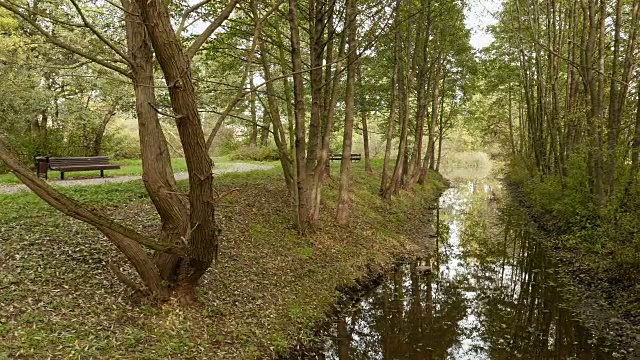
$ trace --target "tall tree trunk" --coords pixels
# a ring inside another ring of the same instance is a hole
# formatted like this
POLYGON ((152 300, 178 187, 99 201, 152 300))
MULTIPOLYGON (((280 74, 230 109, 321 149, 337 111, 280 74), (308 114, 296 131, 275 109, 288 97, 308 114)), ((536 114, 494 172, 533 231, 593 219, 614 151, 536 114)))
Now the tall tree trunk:
POLYGON ((423 161, 418 180, 418 184, 423 184, 426 179, 428 171, 435 169, 435 135, 437 130, 439 111, 439 107, 441 99, 440 93, 441 85, 441 76, 442 68, 444 65, 444 61, 441 61, 441 54, 438 54, 438 59, 436 62, 436 72, 434 82, 434 89, 432 105, 431 122, 429 130, 427 150, 423 161))
POLYGON ((298 228, 301 233, 307 233, 311 226, 310 219, 310 205, 309 178, 306 169, 306 146, 305 99, 304 82, 302 74, 302 58, 300 44, 298 13, 298 7, 297 0, 289 0, 289 15, 291 54, 293 69, 293 82, 294 106, 295 128, 295 150, 297 190, 297 218, 298 228))
MULTIPOLYGON (((363 142, 365 165, 365 171, 370 173, 374 173, 371 164, 370 151, 368 126, 367 117, 368 113, 364 96, 358 96, 359 104, 357 104, 360 110, 361 116, 362 132, 363 138, 363 142)), ((362 89, 362 62, 358 60, 357 69, 357 82, 359 88, 362 89)))
POLYGON ((640 167, 640 82, 638 82, 638 88, 636 109, 635 120, 635 124, 631 148, 631 166, 627 189, 627 195, 630 189, 637 185, 637 180, 640 167))
POLYGON ((325 7, 329 4, 321 0, 314 0, 309 2, 309 11, 310 27, 309 31, 310 41, 310 62, 311 112, 307 148, 306 170, 309 177, 309 220, 312 226, 316 226, 319 222, 321 190, 321 183, 325 169, 322 162, 323 154, 322 147, 323 143, 322 138, 323 130, 322 126, 325 102, 324 98, 325 92, 323 88, 327 84, 323 84, 323 65, 325 45, 324 36, 326 25, 325 17, 326 13, 325 7))
POLYGON ((176 292, 183 302, 189 303, 195 300, 197 282, 210 266, 217 254, 218 240, 218 230, 214 217, 214 207, 212 163, 208 153, 205 138, 197 109, 195 91, 191 76, 190 60, 186 55, 171 26, 171 20, 167 2, 136 0, 138 5, 158 61, 163 72, 170 96, 172 108, 176 116, 176 124, 183 147, 189 176, 189 229, 183 236, 188 247, 186 257, 180 261, 176 286, 176 292))
POLYGON ((385 156, 384 156, 380 190, 380 194, 383 198, 388 199, 390 195, 389 191, 390 187, 389 180, 389 165, 391 157, 391 153, 397 109, 396 86, 397 86, 396 82, 398 73, 398 68, 399 64, 395 60, 393 73, 391 81, 391 87, 390 106, 388 126, 386 134, 385 156))
MULTIPOLYGON (((430 87, 430 81, 431 73, 429 70, 429 43, 431 35, 431 0, 421 1, 423 7, 420 15, 421 23, 425 23, 424 30, 420 26, 416 31, 415 52, 414 50, 413 59, 416 63, 417 70, 416 89, 416 121, 414 137, 414 144, 407 183, 405 185, 407 188, 411 186, 418 180, 420 172, 423 147, 424 128, 426 119, 428 115, 428 91, 430 87)), ((435 61, 437 67, 438 58, 435 61)))
MULTIPOLYGON (((318 94, 322 96, 320 112, 321 128, 319 148, 317 152, 317 158, 315 166, 313 170, 312 212, 311 217, 312 224, 316 225, 320 217, 321 195, 321 189, 323 181, 330 176, 330 170, 329 157, 335 112, 336 105, 338 97, 338 86, 340 83, 340 75, 343 69, 343 61, 339 60, 336 65, 336 69, 332 77, 331 65, 333 57, 333 43, 335 36, 335 27, 333 23, 333 14, 335 10, 335 1, 331 1, 326 4, 330 8, 323 10, 328 14, 322 16, 322 22, 318 21, 318 24, 322 23, 321 28, 328 28, 327 35, 326 53, 325 62, 326 66, 324 80, 322 85, 325 89, 319 89, 318 94)), ((346 32, 342 31, 338 48, 338 59, 343 59, 346 47, 346 32)), ((321 62, 322 58, 317 60, 321 62)))
POLYGON ((350 157, 352 150, 352 145, 353 129, 355 114, 355 94, 357 50, 357 41, 356 37, 357 33, 356 26, 357 7, 356 0, 347 0, 346 7, 347 42, 348 46, 347 73, 347 79, 345 97, 345 121, 343 139, 343 145, 341 167, 338 205, 336 218, 339 225, 345 225, 348 223, 349 211, 349 185, 351 173, 350 170, 351 162, 350 157))
POLYGON ((397 2, 395 12, 395 22, 396 26, 395 35, 395 60, 398 65, 397 78, 397 89, 399 109, 400 127, 400 131, 399 148, 393 174, 388 189, 385 194, 385 198, 389 198, 392 195, 397 193, 400 187, 403 176, 404 165, 405 161, 407 148, 408 118, 408 109, 409 103, 408 99, 407 78, 407 72, 406 70, 404 52, 402 44, 401 27, 401 11, 402 1, 397 2))
POLYGON ((515 158, 516 152, 513 127, 513 119, 512 100, 512 96, 511 83, 509 83, 508 96, 508 120, 509 136, 511 152, 511 156, 515 158))
POLYGON ((365 171, 369 173, 373 173, 371 161, 368 126, 367 119, 367 111, 363 110, 361 114, 362 127, 363 139, 364 154, 365 162, 365 171))

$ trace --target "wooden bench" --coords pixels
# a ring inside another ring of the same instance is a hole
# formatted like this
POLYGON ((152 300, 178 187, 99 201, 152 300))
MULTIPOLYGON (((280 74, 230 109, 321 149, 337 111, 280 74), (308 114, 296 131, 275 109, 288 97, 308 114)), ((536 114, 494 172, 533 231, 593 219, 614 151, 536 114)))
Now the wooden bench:
MULTIPOLYGON (((342 153, 334 153, 330 155, 329 160, 332 161, 341 161, 342 159, 342 153)), ((351 154, 350 155, 350 161, 360 161, 361 159, 361 154, 357 153, 353 153, 351 154)))
POLYGON ((100 170, 100 176, 104 178, 104 170, 115 169, 120 169, 120 165, 110 163, 110 158, 106 156, 96 156, 94 157, 37 157, 36 159, 37 175, 40 177, 43 173, 46 180, 48 177, 48 170, 60 171, 60 179, 64 180, 64 173, 67 172, 93 170, 100 170))

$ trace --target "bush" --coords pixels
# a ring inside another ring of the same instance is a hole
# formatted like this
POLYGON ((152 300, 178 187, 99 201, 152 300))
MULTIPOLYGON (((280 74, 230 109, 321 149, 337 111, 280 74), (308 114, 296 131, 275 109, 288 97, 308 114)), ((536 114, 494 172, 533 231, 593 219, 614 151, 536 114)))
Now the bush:
POLYGON ((240 146, 231 156, 231 160, 240 160, 263 161, 275 161, 279 160, 278 150, 272 146, 240 146))
POLYGON ((214 138, 211 149, 212 149, 211 154, 213 156, 222 156, 231 155, 241 146, 241 142, 237 139, 234 131, 232 128, 222 126, 214 138))

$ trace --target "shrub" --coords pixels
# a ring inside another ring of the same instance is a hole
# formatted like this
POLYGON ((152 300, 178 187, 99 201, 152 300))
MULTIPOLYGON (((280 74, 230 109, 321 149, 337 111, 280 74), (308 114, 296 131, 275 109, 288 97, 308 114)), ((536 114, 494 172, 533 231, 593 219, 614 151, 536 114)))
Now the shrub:
POLYGON ((240 146, 231 156, 231 160, 240 160, 263 161, 275 161, 279 160, 278 150, 272 146, 240 146))

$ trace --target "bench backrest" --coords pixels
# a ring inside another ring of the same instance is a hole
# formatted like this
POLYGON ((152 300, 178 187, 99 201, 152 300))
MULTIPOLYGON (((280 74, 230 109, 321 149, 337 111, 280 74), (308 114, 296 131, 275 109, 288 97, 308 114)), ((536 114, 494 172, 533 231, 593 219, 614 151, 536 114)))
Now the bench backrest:
MULTIPOLYGON (((342 153, 333 153, 329 155, 331 156, 329 157, 333 158, 340 159, 342 158, 342 153)), ((361 158, 361 154, 359 153, 351 153, 350 156, 350 158, 354 159, 355 158, 361 158)))
POLYGON ((98 156, 94 157, 49 157, 49 167, 66 166, 71 166, 94 165, 100 165, 109 164, 110 157, 104 156, 98 156))

